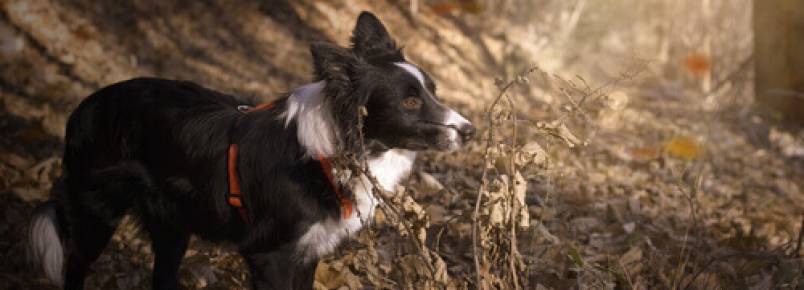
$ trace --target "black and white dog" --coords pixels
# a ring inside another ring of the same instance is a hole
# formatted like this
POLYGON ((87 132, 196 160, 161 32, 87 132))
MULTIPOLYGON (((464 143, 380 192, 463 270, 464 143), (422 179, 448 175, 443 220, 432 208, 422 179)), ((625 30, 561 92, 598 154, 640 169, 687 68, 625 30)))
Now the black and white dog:
POLYGON ((432 79, 417 67, 407 62, 381 22, 372 14, 364 11, 359 17, 348 48, 327 44, 311 45, 316 81, 298 88, 265 108, 244 113, 237 99, 188 82, 149 78, 132 79, 103 88, 85 99, 70 116, 66 130, 62 178, 54 184, 51 200, 38 207, 30 227, 30 246, 37 263, 41 263, 48 277, 68 289, 81 289, 91 264, 99 256, 124 215, 131 213, 150 236, 155 256, 153 282, 154 289, 175 289, 178 285, 178 269, 192 234, 208 240, 233 243, 246 259, 256 289, 311 289, 318 258, 333 251, 343 239, 357 232, 371 219, 377 202, 370 193, 371 185, 363 175, 348 182, 333 178, 327 159, 346 152, 366 159, 370 171, 387 191, 392 189, 410 170, 417 151, 426 149, 455 150, 473 136, 475 130, 471 123, 438 100, 432 79), (242 189, 242 207, 233 206, 231 193, 234 182, 242 189), (237 144, 237 152, 232 156, 232 144, 237 144))

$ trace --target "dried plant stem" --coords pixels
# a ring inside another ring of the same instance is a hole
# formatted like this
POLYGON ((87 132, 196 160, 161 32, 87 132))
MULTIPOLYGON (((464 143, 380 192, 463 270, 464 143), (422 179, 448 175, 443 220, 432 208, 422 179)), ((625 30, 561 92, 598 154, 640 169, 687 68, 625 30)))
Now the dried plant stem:
POLYGON ((493 110, 497 105, 506 92, 514 84, 513 80, 503 87, 498 95, 493 101, 487 112, 487 120, 488 124, 487 139, 486 145, 484 149, 484 154, 483 165, 481 180, 482 183, 478 190, 475 202, 475 206, 472 218, 473 224, 472 229, 473 255, 475 266, 477 289, 481 290, 486 288, 482 281, 482 270, 480 262, 480 254, 478 243, 479 220, 480 206, 481 201, 487 186, 488 169, 487 162, 488 164, 489 151, 493 142, 494 136, 494 131, 493 110))
MULTIPOLYGON (((407 219, 396 207, 392 206, 393 202, 386 197, 385 190, 373 174, 369 169, 366 158, 358 158, 354 155, 348 156, 340 156, 347 160, 351 171, 358 174, 352 176, 364 176, 372 186, 371 193, 379 202, 380 206, 385 213, 391 213, 393 219, 401 223, 406 235, 413 246, 417 249, 417 253, 422 259, 428 270, 429 281, 435 281, 436 270, 433 265, 432 257, 429 249, 419 240, 417 235, 411 231, 411 226, 412 222, 407 219)), ((360 154, 366 156, 368 151, 366 151, 363 133, 363 119, 359 117, 358 126, 358 131, 361 150, 360 154)), ((361 115, 361 112, 356 113, 361 115)))
MULTIPOLYGON (((480 261, 483 255, 479 246, 480 214, 480 205, 485 192, 488 187, 488 174, 489 152, 494 141, 494 110, 503 98, 506 97, 510 107, 513 108, 513 103, 506 92, 519 80, 538 69, 537 67, 532 67, 520 73, 516 79, 510 81, 499 87, 500 91, 493 100, 486 113, 486 119, 488 124, 487 138, 484 150, 483 167, 481 177, 481 185, 478 189, 472 219, 472 242, 473 256, 475 267, 475 282, 478 289, 486 289, 486 285, 483 282, 484 271, 480 261)), ((516 276, 516 263, 512 259, 510 264, 512 280, 518 290, 519 289, 518 280, 516 276)), ((516 250, 516 234, 515 223, 513 223, 511 230, 512 236, 510 248, 513 254, 516 250)), ((513 127, 516 131, 516 118, 514 115, 513 127)), ((511 159, 511 169, 513 169, 513 159, 511 159)), ((516 150, 514 145, 511 150, 516 150)), ((512 209, 512 218, 514 213, 512 209)))
POLYGON ((693 282, 705 271, 715 262, 720 260, 716 258, 712 258, 701 267, 699 267, 699 268, 694 275, 692 275, 687 284, 683 289, 686 290, 693 286, 693 282))
MULTIPOLYGON (((368 179, 372 186, 372 194, 382 202, 378 202, 383 211, 393 214, 393 218, 403 223, 403 227, 413 246, 418 249, 418 252, 424 260, 430 271, 431 276, 434 275, 435 271, 431 263, 431 258, 428 252, 423 251, 427 248, 418 239, 416 234, 412 232, 409 225, 412 223, 400 213, 398 209, 392 206, 393 203, 387 199, 379 182, 373 174, 369 171, 367 166, 362 165, 360 166, 352 166, 352 170, 359 173, 368 179)), ((361 164, 356 158, 352 157, 351 160, 352 164, 361 164)))
POLYGON ((690 216, 693 220, 693 225, 687 224, 684 236, 681 252, 681 256, 683 256, 683 261, 679 265, 676 271, 675 276, 673 280, 671 289, 679 289, 680 284, 682 280, 684 269, 689 261, 690 257, 690 253, 687 250, 687 246, 690 233, 691 230, 694 225, 695 216, 694 201, 692 197, 688 195, 688 199, 690 210, 690 216))
POLYGON ((606 89, 611 88, 615 88, 620 87, 622 82, 634 79, 638 75, 644 71, 645 71, 645 66, 647 66, 649 62, 644 60, 632 65, 620 74, 620 77, 610 80, 599 86, 592 91, 584 94, 582 98, 578 103, 578 107, 583 107, 585 103, 589 98, 591 96, 595 96, 591 99, 595 100, 602 97, 606 95, 606 89))
POLYGON ((623 271, 625 277, 630 289, 635 289, 632 278, 624 264, 620 261, 618 263, 623 271))
POLYGON ((512 197, 511 199, 510 214, 510 233, 509 256, 509 260, 511 276, 511 280, 514 285, 514 289, 520 289, 517 274, 518 273, 516 263, 518 259, 517 240, 517 234, 516 229, 517 225, 516 218, 519 212, 518 207, 519 206, 516 191, 517 186, 515 183, 519 181, 515 178, 516 174, 515 161, 516 156, 517 124, 515 104, 509 94, 504 94, 509 105, 509 109, 511 114, 511 121, 512 125, 511 129, 512 139, 511 150, 508 163, 511 186, 509 186, 509 191, 512 197))
POLYGON ((804 239, 804 216, 802 216, 797 243, 795 250, 793 253, 793 256, 797 257, 801 255, 800 252, 802 247, 802 243, 804 239))
POLYGON ((571 105, 573 109, 573 111, 579 112, 584 119, 584 121, 592 123, 591 118, 587 113, 581 106, 581 104, 577 103, 572 97, 566 90, 566 89, 563 88, 558 91, 567 98, 571 105))

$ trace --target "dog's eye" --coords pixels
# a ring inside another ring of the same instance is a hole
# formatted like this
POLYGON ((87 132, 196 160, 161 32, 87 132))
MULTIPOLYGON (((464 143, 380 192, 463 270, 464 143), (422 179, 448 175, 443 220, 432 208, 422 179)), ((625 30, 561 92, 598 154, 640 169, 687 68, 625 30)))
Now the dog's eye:
POLYGON ((402 104, 405 109, 414 110, 418 110, 423 105, 423 101, 420 98, 416 97, 409 97, 405 99, 404 99, 402 103, 402 104))

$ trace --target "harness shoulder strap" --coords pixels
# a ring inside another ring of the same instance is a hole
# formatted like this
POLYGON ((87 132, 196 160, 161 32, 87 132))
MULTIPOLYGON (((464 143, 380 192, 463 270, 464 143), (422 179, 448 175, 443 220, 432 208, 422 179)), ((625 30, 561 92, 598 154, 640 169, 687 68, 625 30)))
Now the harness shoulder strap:
MULTIPOLYGON (((233 207, 237 209, 243 221, 247 224, 251 223, 246 207, 244 206, 237 167, 238 148, 238 144, 234 142, 230 142, 227 157, 227 169, 229 188, 229 192, 227 198, 227 202, 233 207)), ((337 182, 334 178, 332 166, 330 160, 323 155, 319 154, 317 158, 330 186, 335 193, 341 207, 343 219, 348 219, 352 214, 353 207, 351 201, 343 195, 337 182)), ((249 113, 269 109, 273 107, 274 103, 267 103, 258 105, 254 107, 246 106, 238 106, 237 110, 243 113, 249 113)))
MULTIPOLYGON (((238 144, 231 141, 227 153, 227 171, 229 188, 229 192, 227 196, 227 200, 228 204, 237 209, 242 220, 247 224, 251 223, 247 210, 244 205, 240 186, 238 170, 237 169, 238 144)), ((249 113, 269 109, 273 107, 274 103, 265 103, 253 107, 245 105, 237 106, 237 110, 243 113, 249 113)), ((234 122, 233 127, 236 127, 239 119, 234 122)))

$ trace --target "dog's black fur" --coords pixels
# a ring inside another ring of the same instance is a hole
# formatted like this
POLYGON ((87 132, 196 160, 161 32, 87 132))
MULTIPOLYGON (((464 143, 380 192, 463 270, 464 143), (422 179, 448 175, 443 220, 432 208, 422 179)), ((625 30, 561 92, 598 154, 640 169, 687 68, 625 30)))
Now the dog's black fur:
MULTIPOLYGON (((297 123, 285 121, 289 103, 288 95, 281 97, 271 109, 245 114, 236 109, 242 102, 234 97, 210 90, 190 82, 148 78, 139 78, 108 86, 89 96, 74 110, 67 123, 62 178, 54 184, 52 198, 38 209, 31 232, 34 249, 39 242, 39 256, 48 256, 47 249, 58 249, 53 258, 62 253, 41 231, 50 221, 65 249, 66 269, 63 274, 65 289, 81 289, 90 266, 102 251, 124 215, 131 213, 150 236, 155 257, 153 283, 154 289, 176 289, 178 269, 191 235, 236 245, 250 267, 254 289, 308 289, 312 287, 317 258, 303 260, 298 258, 296 242, 316 222, 341 216, 341 207, 318 161, 310 156, 299 138, 297 123), (239 145, 238 172, 251 225, 244 222, 227 202, 227 149, 232 142, 239 145)), ((326 44, 314 44, 311 48, 317 81, 322 81, 325 110, 331 112, 337 150, 368 158, 394 148, 417 150, 430 148, 450 150, 449 130, 456 130, 464 139, 472 136, 471 124, 453 128, 441 122, 447 109, 434 98, 435 88, 429 77, 417 79, 393 64, 406 60, 378 19, 365 11, 359 18, 352 39, 352 49, 326 44), (360 155, 360 122, 364 123, 365 140, 371 150, 367 155, 360 155), (409 97, 418 99, 419 108, 403 107, 398 104, 409 97), (359 107, 367 108, 368 116, 360 117, 359 107)))

